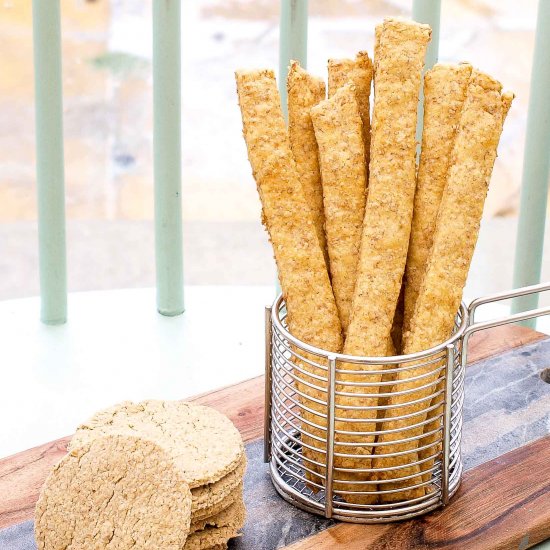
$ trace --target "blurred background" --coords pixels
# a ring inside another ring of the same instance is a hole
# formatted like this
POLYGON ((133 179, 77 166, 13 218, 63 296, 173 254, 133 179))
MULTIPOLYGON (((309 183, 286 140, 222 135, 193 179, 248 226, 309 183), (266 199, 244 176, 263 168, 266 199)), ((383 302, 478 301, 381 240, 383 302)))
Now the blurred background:
MULTIPOLYGON (((154 286, 151 33, 151 0, 62 0, 66 190, 69 291, 154 286)), ((260 221, 260 206, 242 138, 233 73, 237 67, 278 67, 278 0, 195 0, 182 2, 183 174, 185 284, 202 285, 238 284, 269 285, 275 280, 272 254, 260 221)), ((537 1, 523 0, 520 10, 515 0, 443 0, 440 61, 469 61, 498 78, 517 96, 505 126, 485 212, 485 218, 466 293, 467 297, 512 287, 512 270, 537 1)), ((0 34, 2 38, 2 65, 0 85, 0 300, 36 295, 38 291, 31 3, 27 0, 2 0, 0 7, 0 34)), ((411 0, 309 0, 309 70, 325 76, 327 58, 352 56, 360 49, 372 50, 374 25, 387 15, 410 15, 411 0)), ((550 275, 545 267, 542 280, 550 275)))

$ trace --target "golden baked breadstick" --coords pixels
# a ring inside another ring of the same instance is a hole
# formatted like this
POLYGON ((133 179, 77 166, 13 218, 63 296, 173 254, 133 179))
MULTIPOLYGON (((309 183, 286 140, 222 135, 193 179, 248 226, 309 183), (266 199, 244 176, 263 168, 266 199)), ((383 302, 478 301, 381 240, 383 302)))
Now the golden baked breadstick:
POLYGON ((383 24, 378 24, 375 28, 374 44, 373 57, 373 64, 374 72, 376 69, 376 65, 379 53, 380 40, 381 38, 383 28, 383 24))
MULTIPOLYGON (((473 70, 470 80, 451 157, 451 165, 439 212, 427 269, 419 292, 409 330, 404 336, 404 354, 427 349, 447 339, 451 334, 476 243, 485 199, 503 123, 503 103, 509 100, 500 95, 501 84, 485 74, 473 70)), ((434 392, 434 388, 419 388, 436 382, 438 375, 433 373, 434 367, 419 364, 416 368, 399 372, 393 391, 416 390, 406 395, 391 395, 390 404, 403 406, 387 410, 383 430, 403 430, 384 434, 378 441, 389 444, 375 447, 380 457, 374 460, 374 466, 382 468, 401 466, 405 467, 380 473, 380 479, 389 480, 396 477, 413 476, 421 471, 418 465, 405 465, 418 461, 418 442, 392 443, 394 441, 423 434, 423 426, 413 426, 426 420, 426 402, 407 404, 413 401, 428 398, 434 392), (402 381, 408 378, 427 374, 423 379, 410 382, 402 381), (392 417, 415 413, 413 417, 397 420, 392 417), (382 454, 406 452, 390 458, 382 454)), ((388 494, 384 500, 393 501, 423 496, 424 487, 388 494)), ((384 484, 385 489, 399 489, 420 483, 423 477, 417 476, 406 481, 384 484)))
MULTIPOLYGON (((404 312, 404 289, 402 284, 399 297, 393 319, 391 331, 390 330, 391 340, 388 345, 389 349, 393 349, 393 354, 388 353, 388 355, 395 355, 400 353, 401 349, 402 328, 404 312)), ((373 72, 375 72, 376 68, 377 59, 379 55, 379 47, 383 28, 383 24, 379 24, 375 26, 373 64, 373 72)), ((391 379, 391 375, 384 375, 382 381, 387 381, 391 379)))
MULTIPOLYGON (((432 434, 423 439, 420 444, 420 447, 427 447, 426 449, 418 451, 420 460, 427 459, 442 447, 440 443, 436 448, 430 445, 440 438, 439 434, 432 434)), ((428 413, 428 418, 436 419, 424 427, 424 433, 434 432, 441 424, 440 417, 443 411, 443 404, 428 413)), ((502 110, 503 124, 511 106, 514 94, 508 92, 502 93, 502 110)), ((442 396, 437 396, 432 399, 430 406, 434 406, 442 402, 442 396)), ((423 466, 422 470, 429 470, 433 465, 435 459, 430 459, 423 466)), ((423 481, 429 481, 431 478, 431 471, 422 475, 423 481)), ((438 384, 436 392, 440 391, 444 386, 443 380, 438 384)))
POLYGON ((341 59, 333 59, 329 59, 327 64, 328 74, 328 98, 333 97, 337 90, 347 84, 354 84, 352 73, 355 68, 355 60, 347 58, 341 59))
POLYGON ((295 61, 291 61, 287 79, 288 103, 288 129, 291 148, 306 200, 310 208, 320 245, 324 253, 326 262, 328 266, 328 258, 324 228, 323 195, 318 158, 318 149, 309 109, 325 99, 325 85, 322 80, 309 74, 295 61))
MULTIPOLYGON (((431 33, 429 26, 398 19, 387 19, 384 23, 378 54, 376 92, 372 129, 370 180, 350 323, 344 348, 345 353, 353 355, 384 356, 387 352, 391 328, 404 270, 411 221, 416 169, 415 160, 416 151, 415 138, 418 99, 421 74, 426 49, 431 33)), ((377 417, 375 410, 368 417, 364 410, 340 410, 337 415, 348 418, 361 418, 364 422, 342 423, 345 431, 375 431, 377 424, 368 421, 377 417)), ((367 389, 344 385, 348 380, 380 383, 381 374, 371 374, 362 366, 365 375, 341 377, 343 390, 352 393, 366 393, 367 389)), ((336 457, 335 465, 352 468, 370 467, 370 459, 336 457)), ((377 406, 378 398, 348 398, 350 405, 377 406)), ((365 446, 354 449, 356 455, 370 455, 373 448, 365 446)), ((346 495, 350 502, 365 501, 365 497, 346 495)), ((361 443, 373 443, 374 436, 360 436, 361 443)), ((347 479, 365 480, 365 475, 351 473, 347 479)), ((350 442, 358 442, 358 437, 352 435, 340 438, 350 442)), ((364 490, 368 486, 355 485, 354 491, 364 490)), ((348 364, 345 368, 357 371, 357 365, 348 364)))
MULTIPOLYGON (((325 213, 325 223, 333 289, 344 333, 347 327, 353 294, 366 198, 366 166, 364 160, 364 148, 361 118, 359 112, 355 87, 351 82, 336 90, 331 98, 322 102, 311 110, 311 114, 319 149, 325 213)), ((341 405, 354 405, 355 399, 337 395, 336 400, 337 407, 341 405)), ((335 483, 333 487, 337 490, 355 490, 353 484, 335 483)), ((348 452, 350 447, 335 445, 335 452, 348 452)), ((336 429, 349 429, 348 423, 336 422, 336 429)), ((335 477, 341 480, 350 478, 343 473, 339 473, 335 477)), ((336 435, 336 442, 347 440, 344 436, 336 435)), ((368 498, 360 503, 371 502, 368 498)))
POLYGON ((346 354, 383 356, 385 353, 404 271, 409 234, 415 183, 415 130, 420 79, 424 56, 431 32, 429 26, 398 19, 387 19, 384 23, 379 50, 377 81, 377 91, 372 124, 371 177, 364 221, 359 262, 350 324, 345 345, 346 354))
POLYGON ((366 199, 366 169, 364 159, 364 146, 362 134, 362 125, 355 88, 352 83, 339 88, 331 98, 323 101, 311 109, 311 116, 319 149, 319 159, 321 168, 327 244, 332 285, 344 334, 347 330, 356 276, 356 271, 366 199))
POLYGON ((360 51, 357 55, 355 60, 349 59, 329 59, 328 64, 328 95, 330 99, 339 88, 350 82, 355 85, 355 92, 362 123, 363 140, 365 152, 365 162, 368 170, 370 146, 370 95, 373 76, 373 67, 371 59, 366 51, 360 51))
MULTIPOLYGON (((267 70, 236 71, 237 88, 243 123, 243 131, 253 172, 263 207, 263 218, 273 246, 281 285, 287 308, 289 328, 293 335, 305 342, 328 351, 339 352, 342 346, 341 327, 327 269, 314 226, 292 155, 288 136, 280 105, 280 99, 273 71, 267 70)), ((297 387, 304 395, 326 400, 326 393, 311 388, 298 382, 297 387)), ((324 462, 324 453, 313 451, 304 446, 304 458, 324 462)), ((300 369, 320 375, 327 375, 324 371, 304 362, 295 362, 300 369)), ((302 435, 302 443, 324 451, 324 445, 315 439, 302 435)), ((303 411, 302 418, 323 426, 323 420, 320 416, 303 411)), ((309 408, 324 414, 327 408, 303 397, 309 408)), ((326 431, 302 426, 315 435, 324 437, 326 431)), ((296 372, 296 376, 309 382, 316 382, 296 372)), ((307 359, 318 361, 316 357, 308 355, 307 359)), ((310 480, 312 474, 305 472, 310 480)), ((315 472, 317 467, 310 465, 315 472)))
POLYGON ((422 147, 418 171, 411 233, 408 252, 405 279, 405 305, 403 330, 408 330, 418 292, 426 269, 426 265, 432 243, 437 214, 447 177, 451 154, 472 69, 471 65, 463 63, 458 65, 437 64, 424 75, 424 120, 422 138, 422 147))

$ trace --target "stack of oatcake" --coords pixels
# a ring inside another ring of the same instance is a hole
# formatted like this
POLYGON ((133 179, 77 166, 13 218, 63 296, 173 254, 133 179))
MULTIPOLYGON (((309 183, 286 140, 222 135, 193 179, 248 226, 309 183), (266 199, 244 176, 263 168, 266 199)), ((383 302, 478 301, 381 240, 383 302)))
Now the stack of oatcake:
POLYGON ((246 458, 241 435, 228 418, 211 408, 178 401, 151 401, 137 403, 125 402, 99 412, 79 427, 70 444, 68 455, 61 460, 45 483, 37 506, 35 528, 38 548, 48 550, 66 547, 67 541, 79 548, 100 543, 112 548, 154 547, 159 544, 164 548, 195 550, 227 548, 228 539, 237 536, 244 523, 243 478, 246 466, 246 458))

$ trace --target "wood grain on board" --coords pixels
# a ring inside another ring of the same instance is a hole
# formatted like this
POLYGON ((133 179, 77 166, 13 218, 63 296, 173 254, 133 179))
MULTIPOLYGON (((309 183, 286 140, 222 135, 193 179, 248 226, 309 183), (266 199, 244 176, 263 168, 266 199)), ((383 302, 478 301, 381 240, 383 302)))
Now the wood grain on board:
POLYGON ((464 475, 461 487, 449 506, 415 520, 383 525, 362 525, 341 523, 318 534, 288 546, 288 550, 425 550, 429 549, 452 550, 525 549, 550 537, 550 478, 547 474, 550 461, 550 435, 470 470, 464 475))
MULTIPOLYGON (((70 437, 66 437, 0 460, 0 529, 32 518, 35 504, 41 486, 49 470, 64 455, 70 437)), ((263 377, 258 377, 239 384, 196 397, 192 401, 211 406, 226 414, 236 425, 247 442, 260 438, 263 433, 263 400, 264 384, 263 377)), ((470 361, 474 362, 509 350, 513 348, 538 341, 546 336, 526 328, 510 325, 475 334, 470 345, 470 361)), ((296 544, 306 544, 292 548, 335 548, 340 539, 346 541, 342 548, 366 548, 364 535, 374 529, 379 541, 381 534, 395 532, 400 537, 395 525, 368 527, 349 524, 340 524, 312 538, 318 540, 313 547, 308 539, 296 544), (359 536, 359 546, 350 546, 350 536, 359 536)), ((534 476, 533 469, 539 465, 537 457, 530 452, 533 444, 515 452, 514 459, 524 461, 530 475, 534 476)), ((532 495, 518 489, 519 493, 510 495, 516 503, 520 499, 534 499, 537 506, 537 499, 532 495)), ((431 515, 411 523, 424 525, 431 522, 431 515)), ((487 466, 483 465, 469 473, 464 485, 467 489, 468 478, 487 466)), ((375 546, 371 548, 402 548, 399 546, 375 546)), ((523 462, 514 465, 520 475, 523 462)), ((545 459, 550 464, 550 449, 545 459)), ((501 482, 496 488, 505 489, 501 482)), ((417 545, 410 548, 429 548, 417 545)), ((508 458, 502 457, 488 464, 508 458)), ((549 534, 542 529, 541 536, 549 534)), ((458 496, 453 502, 461 503, 458 496)), ((550 511, 550 501, 546 506, 550 511)), ((493 500, 488 494, 488 500, 493 500)), ((471 548, 476 546, 461 546, 471 548)), ((541 465, 541 478, 543 470, 541 465)))
POLYGON ((547 335, 519 325, 504 325, 498 327, 478 332, 472 335, 469 347, 469 352, 468 363, 470 364, 504 352, 514 348, 530 344, 549 337, 547 335))

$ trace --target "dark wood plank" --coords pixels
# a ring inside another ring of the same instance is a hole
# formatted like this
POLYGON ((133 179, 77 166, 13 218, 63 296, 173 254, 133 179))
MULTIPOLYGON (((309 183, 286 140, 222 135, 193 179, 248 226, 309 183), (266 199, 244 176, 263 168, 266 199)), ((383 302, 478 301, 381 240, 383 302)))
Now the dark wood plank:
POLYGON ((465 474, 461 487, 448 507, 417 520, 385 525, 368 525, 341 524, 289 546, 288 550, 322 550, 326 549, 365 550, 424 550, 428 549, 449 550, 513 550, 528 548, 550 537, 550 478, 547 473, 550 462, 550 435, 481 465, 465 474))
MULTIPOLYGON (((67 444, 70 438, 66 437, 0 460, 0 528, 15 524, 33 517, 35 503, 41 486, 49 470, 65 453, 67 444)), ((245 441, 251 441, 262 436, 263 430, 263 377, 258 377, 239 384, 190 399, 196 402, 214 407, 230 417, 242 433, 245 441)), ((513 348, 540 340, 546 336, 526 328, 514 326, 504 326, 477 334, 472 338, 470 354, 471 363, 489 356, 504 352, 513 348)))
POLYGON ((264 377, 260 376, 235 385, 192 398, 190 401, 213 407, 229 417, 239 430, 245 442, 253 441, 263 436, 264 394, 264 377))
POLYGON ((17 454, 0 461, 0 529, 29 519, 33 516, 35 503, 44 480, 51 467, 65 454, 70 436, 17 454))
POLYGON ((534 331, 528 328, 516 325, 504 325, 476 333, 472 336, 470 345, 469 358, 469 363, 473 363, 484 359, 488 357, 502 353, 508 350, 535 342, 549 337, 548 335, 534 331))

